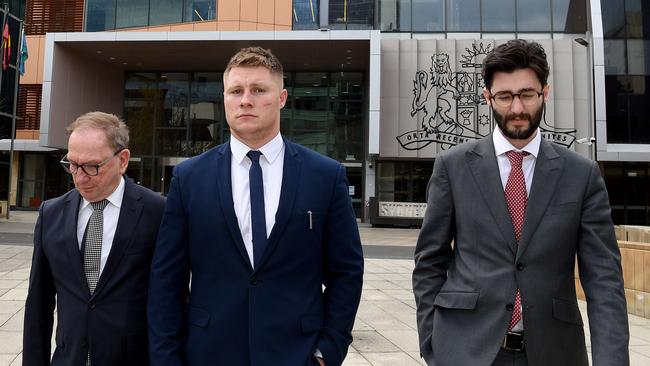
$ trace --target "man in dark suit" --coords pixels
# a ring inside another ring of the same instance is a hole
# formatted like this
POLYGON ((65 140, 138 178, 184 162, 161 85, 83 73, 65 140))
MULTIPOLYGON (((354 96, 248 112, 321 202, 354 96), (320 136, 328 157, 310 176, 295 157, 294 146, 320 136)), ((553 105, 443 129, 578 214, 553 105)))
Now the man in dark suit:
POLYGON ((148 311, 149 319, 151 359, 153 365, 228 365, 247 366, 268 365, 301 366, 316 364, 341 365, 352 339, 351 331, 360 299, 362 283, 363 259, 358 230, 349 195, 345 171, 340 163, 284 139, 280 133, 280 111, 287 99, 281 64, 271 52, 258 47, 245 48, 232 57, 224 74, 224 102, 231 140, 177 166, 174 170, 161 230, 152 265, 148 311))
POLYGON ((60 197, 46 201, 41 205, 34 236, 34 249, 28 294, 25 309, 23 352, 23 366, 50 365, 51 342, 55 304, 57 313, 56 348, 51 359, 51 365, 84 366, 145 365, 149 364, 146 316, 146 303, 150 265, 164 206, 164 199, 159 195, 134 183, 124 175, 130 157, 128 128, 117 116, 99 112, 92 112, 81 116, 69 126, 68 154, 60 161, 64 169, 71 174, 76 188, 60 197))
POLYGON ((582 318, 577 304, 574 266, 576 255, 582 286, 586 294, 594 365, 627 365, 629 332, 619 252, 610 215, 607 191, 596 163, 541 137, 539 127, 549 93, 547 81, 549 70, 544 49, 538 43, 516 40, 499 45, 484 59, 483 76, 485 82, 484 97, 491 106, 497 125, 492 135, 472 143, 463 144, 437 156, 428 188, 426 213, 416 247, 413 279, 421 355, 429 365, 444 366, 472 365, 477 366, 499 365, 588 366, 582 318))

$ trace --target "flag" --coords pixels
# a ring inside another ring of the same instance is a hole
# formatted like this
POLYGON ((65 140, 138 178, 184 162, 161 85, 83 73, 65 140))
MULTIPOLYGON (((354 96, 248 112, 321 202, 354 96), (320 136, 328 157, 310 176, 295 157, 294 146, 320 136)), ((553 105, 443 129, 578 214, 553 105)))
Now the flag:
POLYGON ((6 70, 9 64, 9 60, 11 52, 11 38, 8 25, 8 22, 6 22, 4 28, 2 35, 2 66, 3 70, 6 70))
POLYGON ((28 58, 28 54, 27 41, 26 36, 24 31, 23 30, 22 41, 22 45, 19 56, 19 71, 21 76, 25 75, 25 63, 28 58))

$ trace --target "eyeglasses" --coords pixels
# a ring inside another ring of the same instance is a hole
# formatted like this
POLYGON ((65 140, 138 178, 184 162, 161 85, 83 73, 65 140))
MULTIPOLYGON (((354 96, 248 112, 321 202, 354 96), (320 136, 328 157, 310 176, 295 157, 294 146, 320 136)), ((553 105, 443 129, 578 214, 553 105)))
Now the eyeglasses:
POLYGON ((533 89, 524 89, 518 93, 514 93, 507 91, 503 91, 489 96, 499 106, 504 108, 509 107, 513 102, 515 97, 519 97, 521 103, 527 106, 534 105, 537 101, 539 97, 543 95, 543 92, 539 92, 533 89))
POLYGON ((99 173, 99 169, 120 153, 124 149, 122 149, 115 152, 112 156, 97 164, 79 164, 69 161, 67 157, 67 153, 61 160, 60 163, 66 172, 75 175, 80 168, 86 175, 91 176, 97 176, 99 173))

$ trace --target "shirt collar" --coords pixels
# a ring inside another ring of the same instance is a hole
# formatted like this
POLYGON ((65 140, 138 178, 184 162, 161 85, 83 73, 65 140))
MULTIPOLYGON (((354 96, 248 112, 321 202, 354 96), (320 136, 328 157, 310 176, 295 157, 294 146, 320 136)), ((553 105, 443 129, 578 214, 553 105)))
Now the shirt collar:
MULTIPOLYGON (((266 159, 269 164, 272 164, 280 154, 285 146, 281 135, 278 131, 278 134, 270 141, 258 149, 263 155, 263 158, 266 159)), ((248 152, 252 149, 239 140, 233 135, 231 135, 230 142, 230 146, 232 154, 238 164, 241 164, 248 152)))
POLYGON ((518 149, 511 144, 503 135, 501 131, 498 127, 495 127, 492 135, 496 156, 502 155, 509 151, 513 150, 520 151, 525 151, 537 158, 539 150, 541 143, 541 132, 538 127, 534 138, 525 146, 521 149, 518 149))
MULTIPOLYGON (((113 192, 113 193, 106 198, 109 202, 120 209, 123 198, 123 194, 125 189, 125 185, 124 176, 120 176, 120 181, 117 187, 113 192)), ((85 209, 91 203, 84 198, 82 198, 81 209, 85 209)))

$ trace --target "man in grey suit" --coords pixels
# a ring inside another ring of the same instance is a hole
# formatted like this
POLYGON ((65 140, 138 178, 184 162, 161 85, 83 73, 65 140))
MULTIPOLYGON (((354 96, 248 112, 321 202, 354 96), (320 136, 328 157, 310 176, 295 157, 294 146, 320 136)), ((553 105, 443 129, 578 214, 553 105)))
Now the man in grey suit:
POLYGON ((578 308, 574 271, 576 255, 582 287, 586 293, 590 325, 593 365, 629 365, 628 325, 619 252, 611 219, 607 192, 596 163, 541 137, 539 126, 549 94, 547 79, 549 72, 545 51, 538 43, 515 40, 499 45, 486 58, 483 66, 484 96, 491 108, 498 127, 491 135, 476 142, 464 144, 438 155, 428 187, 427 208, 415 253, 414 288, 421 355, 429 365, 443 366, 534 365, 588 366, 582 319, 578 308))

